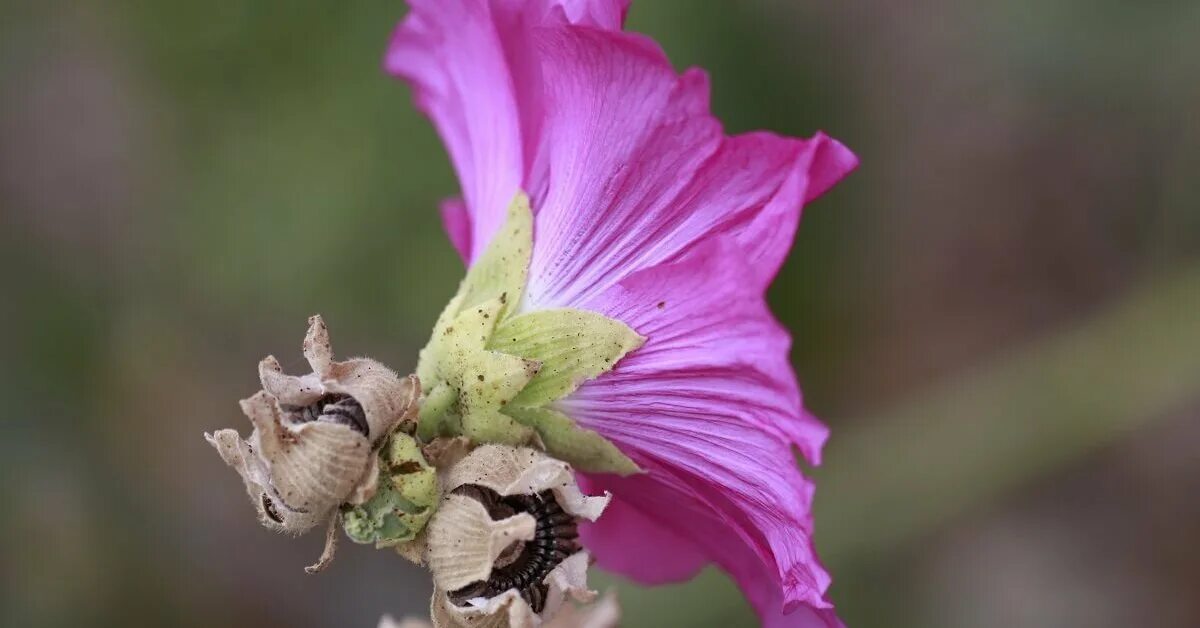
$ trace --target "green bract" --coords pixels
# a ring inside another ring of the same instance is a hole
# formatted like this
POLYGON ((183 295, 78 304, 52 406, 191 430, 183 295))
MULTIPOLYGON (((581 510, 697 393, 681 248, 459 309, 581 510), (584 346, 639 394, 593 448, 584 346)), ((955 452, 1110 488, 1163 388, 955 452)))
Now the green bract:
POLYGON ((519 193, 510 206, 507 220, 482 256, 470 268, 457 293, 439 317, 428 345, 421 351, 418 372, 426 396, 420 414, 419 435, 427 440, 439 435, 466 435, 475 441, 517 445, 539 441, 549 453, 584 470, 627 474, 639 471, 637 465, 598 433, 582 428, 552 405, 588 381, 609 370, 626 354, 642 345, 644 339, 622 322, 591 312, 567 308, 518 313, 524 289, 532 250, 533 218, 527 195, 519 193))
POLYGON ((436 469, 428 465, 415 438, 397 430, 391 437, 387 447, 380 454, 380 471, 376 491, 373 497, 361 505, 343 510, 343 526, 347 536, 357 543, 373 543, 378 547, 388 547, 413 540, 424 527, 433 512, 439 497, 436 469))

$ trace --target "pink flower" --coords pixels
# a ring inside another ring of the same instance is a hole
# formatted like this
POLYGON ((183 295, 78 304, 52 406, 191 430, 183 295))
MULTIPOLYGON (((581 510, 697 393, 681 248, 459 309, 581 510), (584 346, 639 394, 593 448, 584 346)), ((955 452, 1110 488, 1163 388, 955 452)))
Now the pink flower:
POLYGON ((791 245, 802 207, 854 169, 858 161, 844 146, 821 134, 804 141, 762 132, 727 137, 709 109, 708 76, 696 68, 678 75, 653 40, 620 30, 630 0, 409 0, 413 8, 395 34, 386 57, 386 69, 414 84, 417 105, 435 121, 461 181, 463 198, 446 202, 441 211, 452 242, 469 264, 481 253, 506 217, 506 208, 520 189, 529 193, 536 216, 533 254, 522 312, 562 306, 594 311, 622 321, 648 339, 643 347, 557 405, 566 414, 612 441, 647 473, 626 477, 595 474, 587 478, 591 489, 608 489, 616 496, 605 516, 584 530, 583 540, 602 566, 649 584, 682 580, 714 561, 733 576, 769 626, 840 625, 824 595, 831 580, 812 551, 811 484, 796 467, 793 446, 816 465, 828 430, 805 410, 788 358, 790 335, 772 318, 763 296, 791 245))

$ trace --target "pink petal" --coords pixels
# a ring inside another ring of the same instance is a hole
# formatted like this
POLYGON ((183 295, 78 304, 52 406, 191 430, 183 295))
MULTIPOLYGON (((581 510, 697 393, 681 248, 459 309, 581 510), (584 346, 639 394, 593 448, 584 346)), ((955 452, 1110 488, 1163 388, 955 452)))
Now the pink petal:
MULTIPOLYGON (((645 585, 676 581, 674 577, 658 577, 662 566, 677 560, 676 547, 693 538, 701 550, 733 576, 768 628, 834 628, 842 625, 823 599, 816 606, 795 602, 785 607, 780 585, 749 544, 737 542, 736 534, 721 517, 713 515, 704 500, 689 494, 689 488, 661 480, 667 475, 623 477, 605 476, 595 478, 589 486, 612 491, 616 495, 632 496, 633 504, 620 503, 621 507, 638 512, 643 521, 657 522, 641 528, 622 525, 619 531, 627 536, 623 540, 606 529, 610 524, 608 511, 595 523, 581 525, 581 538, 596 557, 599 567, 620 572, 645 585), (642 541, 643 534, 648 539, 675 540, 664 546, 642 541)), ((821 570, 818 582, 828 583, 828 578, 821 570)), ((619 505, 618 498, 614 498, 609 508, 619 505)))
POLYGON ((543 5, 543 12, 547 13, 559 8, 570 23, 594 27, 606 30, 620 30, 624 22, 631 0, 514 0, 543 5))
POLYGON ((773 196, 748 226, 736 236, 746 251, 747 259, 761 287, 765 289, 775 277, 792 245, 803 205, 819 196, 855 169, 858 163, 857 157, 841 144, 822 133, 817 133, 804 147, 791 165, 790 171, 773 196))
POLYGON ((445 199, 440 206, 440 211, 443 222, 443 226, 452 245, 466 264, 470 262, 472 236, 472 226, 470 214, 461 198, 445 199))
POLYGON ((471 217, 471 260, 481 253, 504 219, 507 206, 524 182, 524 175, 536 148, 538 124, 541 114, 539 69, 528 33, 542 24, 580 23, 599 28, 619 29, 630 0, 410 0, 411 11, 394 33, 383 63, 387 71, 412 83, 417 107, 431 117, 449 152, 461 184, 466 207, 471 217))
POLYGON ((745 421, 785 443, 798 447, 810 462, 817 465, 829 430, 803 409, 799 387, 789 360, 790 334, 775 321, 765 303, 760 288, 749 280, 754 270, 745 263, 744 250, 728 237, 710 238, 683 261, 640 271, 593 299, 572 304, 623 321, 648 339, 645 345, 621 361, 612 373, 584 387, 593 395, 613 394, 627 400, 631 394, 655 397, 672 394, 684 398, 703 398, 715 394, 714 412, 730 412, 724 404, 732 404, 745 421), (674 380, 668 387, 662 381, 666 376, 674 380), (619 385, 621 391, 605 390, 619 385))
POLYGON ((786 614, 780 613, 762 617, 764 628, 845 628, 845 624, 838 618, 835 611, 830 608, 815 608, 802 606, 786 614))
POLYGON ((841 143, 819 132, 813 139, 818 145, 809 174, 810 180, 804 202, 808 203, 823 195, 858 167, 859 163, 857 156, 841 143))
POLYGON ((846 172, 848 152, 822 135, 808 142, 760 132, 726 138, 719 123, 709 112, 709 85, 704 73, 695 69, 678 76, 656 44, 636 35, 576 28, 538 30, 536 34, 545 92, 540 148, 526 181, 538 212, 537 239, 525 309, 563 306, 584 301, 636 270, 678 259, 710 233, 740 234, 757 269, 757 284, 765 287, 788 250, 811 179, 825 186, 846 172), (768 229, 770 238, 758 237, 768 229))
MULTIPOLYGON (((599 476, 593 480, 650 519, 697 546, 733 575, 764 618, 802 606, 827 607, 823 594, 830 581, 811 548, 811 486, 798 471, 790 444, 798 445, 809 457, 817 457, 827 430, 801 410, 799 393, 786 358, 787 336, 770 315, 741 257, 742 248, 729 238, 715 238, 700 245, 682 261, 638 272, 583 306, 623 320, 648 339, 646 345, 623 360, 612 372, 583 386, 560 405, 581 424, 608 437, 649 473, 626 478, 599 476)), ((594 548, 601 562, 616 560, 606 554, 622 551, 617 543, 594 548)), ((652 553, 644 561, 670 560, 667 555, 652 553)), ((653 574, 637 571, 633 575, 649 580, 653 574)), ((607 523, 603 517, 593 526, 601 531, 607 523)))
MULTIPOLYGON (((647 583, 679 582, 689 579, 712 560, 702 549, 625 501, 621 494, 615 494, 603 516, 604 526, 598 526, 585 523, 580 530, 582 542, 598 559, 599 566, 607 570, 624 574, 640 582, 647 583)), ((593 483, 583 482, 586 493, 596 494, 602 490, 593 483)))
POLYGON ((417 106, 431 117, 448 150, 462 186, 463 198, 473 217, 473 243, 481 249, 502 222, 505 209, 520 186, 523 171, 522 150, 517 97, 504 47, 506 31, 492 11, 490 3, 467 0, 412 0, 412 11, 396 30, 384 60, 387 71, 406 78, 413 84, 417 106))

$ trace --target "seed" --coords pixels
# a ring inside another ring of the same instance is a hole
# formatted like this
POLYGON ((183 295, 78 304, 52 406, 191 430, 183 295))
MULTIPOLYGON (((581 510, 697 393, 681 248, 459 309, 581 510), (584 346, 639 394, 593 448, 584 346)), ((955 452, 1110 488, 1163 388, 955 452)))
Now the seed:
POLYGON ((543 581, 552 569, 568 557, 582 549, 577 541, 578 533, 575 519, 563 510, 550 489, 534 495, 501 496, 493 489, 481 485, 467 484, 454 489, 451 493, 471 497, 484 505, 493 520, 500 520, 522 512, 530 514, 536 521, 536 534, 533 540, 525 543, 517 557, 506 565, 494 568, 488 580, 476 582, 448 594, 452 603, 461 606, 468 600, 481 595, 492 597, 514 588, 537 614, 544 609, 548 587, 543 581))

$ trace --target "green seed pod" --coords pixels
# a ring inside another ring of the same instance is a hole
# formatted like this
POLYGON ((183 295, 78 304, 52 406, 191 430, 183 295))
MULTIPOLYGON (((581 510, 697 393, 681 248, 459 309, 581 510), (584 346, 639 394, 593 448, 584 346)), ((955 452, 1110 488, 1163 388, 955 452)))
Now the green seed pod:
POLYGON ((372 543, 379 547, 389 547, 414 540, 421 531, 432 514, 439 497, 436 469, 428 464, 413 436, 398 431, 393 434, 389 442, 379 454, 380 470, 374 495, 364 503, 343 509, 343 527, 348 537, 355 542, 366 544, 372 543))

